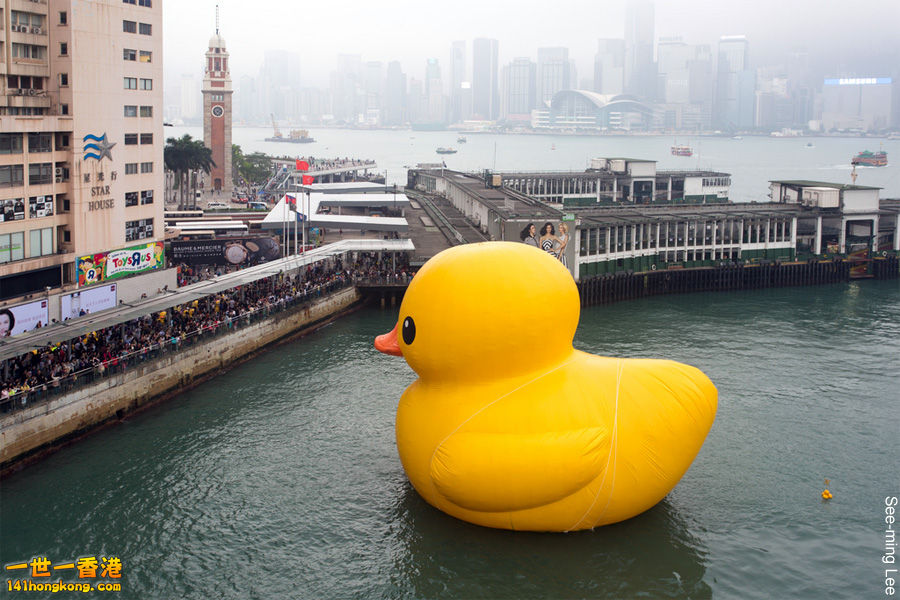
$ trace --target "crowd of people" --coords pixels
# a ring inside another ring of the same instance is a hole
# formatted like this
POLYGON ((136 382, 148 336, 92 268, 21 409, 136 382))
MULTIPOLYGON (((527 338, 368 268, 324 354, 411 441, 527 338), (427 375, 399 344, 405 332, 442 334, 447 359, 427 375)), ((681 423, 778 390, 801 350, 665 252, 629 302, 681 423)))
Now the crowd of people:
POLYGON ((394 263, 388 258, 379 261, 375 255, 363 255, 347 267, 337 258, 329 265, 317 263, 294 275, 283 274, 259 280, 130 321, 94 331, 80 337, 49 345, 6 361, 1 367, 0 410, 7 411, 14 405, 20 407, 45 395, 68 390, 80 380, 85 383, 105 374, 119 372, 138 362, 154 358, 162 352, 175 350, 224 328, 228 330, 248 323, 254 315, 263 315, 299 303, 304 303, 351 284, 356 280, 377 278, 407 281, 412 276, 405 262, 394 263))
POLYGON ((560 223, 558 235, 553 223, 547 222, 541 227, 539 238, 534 223, 528 223, 520 234, 520 239, 525 243, 540 249, 548 253, 562 262, 564 266, 568 266, 565 251, 569 239, 568 226, 566 223, 560 223))

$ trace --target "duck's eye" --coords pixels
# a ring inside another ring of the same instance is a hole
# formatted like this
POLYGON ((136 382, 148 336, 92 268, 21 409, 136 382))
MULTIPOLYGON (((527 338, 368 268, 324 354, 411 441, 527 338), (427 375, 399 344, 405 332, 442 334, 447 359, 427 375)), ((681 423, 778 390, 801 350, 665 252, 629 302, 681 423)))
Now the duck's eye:
POLYGON ((405 344, 410 345, 412 344, 415 338, 416 333, 416 329, 414 321, 411 317, 406 317, 403 323, 402 328, 402 337, 405 344))

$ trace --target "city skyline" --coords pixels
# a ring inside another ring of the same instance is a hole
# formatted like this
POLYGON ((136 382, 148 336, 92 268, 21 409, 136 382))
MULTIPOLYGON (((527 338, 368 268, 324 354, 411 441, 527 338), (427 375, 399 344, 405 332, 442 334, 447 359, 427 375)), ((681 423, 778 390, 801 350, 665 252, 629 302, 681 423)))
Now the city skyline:
MULTIPOLYGON (((618 0, 587 8, 581 3, 564 0, 547 13, 524 12, 507 1, 486 6, 463 0, 441 13, 425 10, 405 0, 372 11, 360 3, 348 3, 343 15, 358 16, 359 26, 333 17, 331 4, 304 6, 302 15, 293 4, 278 0, 268 0, 265 11, 251 10, 235 2, 205 0, 191 3, 167 3, 164 12, 165 76, 167 86, 176 86, 184 74, 202 75, 202 55, 216 25, 216 4, 220 6, 220 30, 233 56, 233 77, 257 76, 266 50, 283 50, 300 56, 300 82, 305 87, 327 88, 330 74, 338 66, 338 54, 359 54, 364 61, 399 61, 407 76, 424 80, 427 58, 438 58, 445 81, 449 84, 452 42, 459 40, 467 41, 467 58, 471 58, 473 39, 481 37, 499 40, 499 65, 504 65, 521 56, 535 60, 540 47, 566 47, 581 80, 591 75, 599 38, 625 38, 627 0, 618 0), (589 30, 582 25, 584 17, 592 17, 589 30)), ((655 44, 662 38, 679 37, 688 44, 715 44, 721 35, 746 35, 755 49, 750 59, 754 67, 773 63, 794 49, 809 51, 812 71, 835 75, 888 75, 897 68, 900 44, 886 24, 900 21, 900 4, 891 0, 873 0, 849 11, 836 4, 825 7, 811 0, 796 0, 786 12, 776 0, 718 2, 681 0, 655 3, 655 44)), ((471 80, 471 60, 467 60, 467 77, 471 80)))

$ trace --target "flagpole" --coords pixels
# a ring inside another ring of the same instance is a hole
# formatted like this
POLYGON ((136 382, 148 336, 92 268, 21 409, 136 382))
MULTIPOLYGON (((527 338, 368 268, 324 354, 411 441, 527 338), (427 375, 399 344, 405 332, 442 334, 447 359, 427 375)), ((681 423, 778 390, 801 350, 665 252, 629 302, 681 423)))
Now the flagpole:
POLYGON ((297 239, 298 236, 297 231, 298 227, 297 222, 298 217, 299 219, 299 211, 296 210, 296 204, 295 202, 294 235, 294 255, 298 254, 297 239))

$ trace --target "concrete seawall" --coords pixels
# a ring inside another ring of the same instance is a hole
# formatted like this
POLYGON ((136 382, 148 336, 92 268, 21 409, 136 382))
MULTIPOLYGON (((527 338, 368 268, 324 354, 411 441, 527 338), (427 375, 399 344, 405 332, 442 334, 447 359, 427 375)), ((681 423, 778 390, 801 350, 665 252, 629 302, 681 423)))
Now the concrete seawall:
POLYGON ((291 339, 327 322, 347 311, 359 302, 361 295, 355 287, 349 287, 327 296, 316 302, 291 308, 230 331, 199 340, 181 351, 168 353, 75 389, 65 395, 4 416, 0 420, 0 474, 4 474, 74 438, 109 421, 120 418, 150 404, 181 392, 256 354, 270 344, 291 339))

